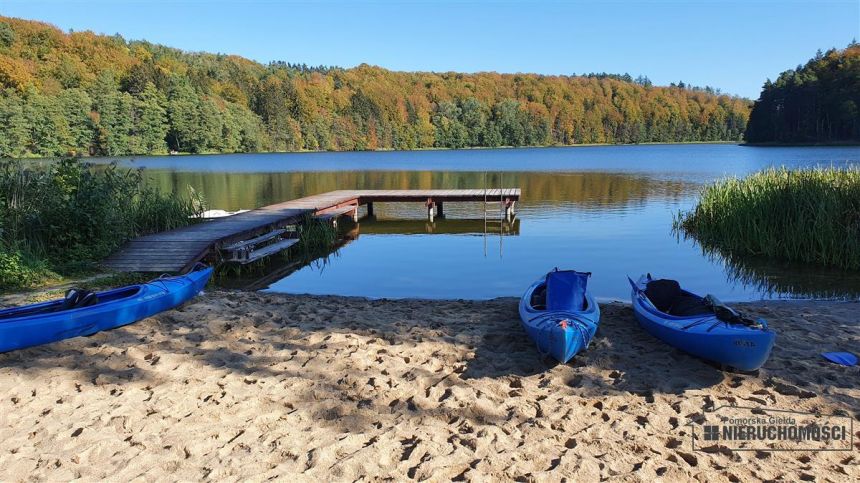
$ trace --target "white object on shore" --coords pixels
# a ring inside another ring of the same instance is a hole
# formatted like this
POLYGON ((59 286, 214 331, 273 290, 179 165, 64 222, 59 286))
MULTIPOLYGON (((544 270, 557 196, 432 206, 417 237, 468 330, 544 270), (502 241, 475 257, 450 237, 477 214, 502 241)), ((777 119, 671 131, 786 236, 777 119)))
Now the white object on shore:
POLYGON ((201 217, 205 219, 226 217, 241 213, 246 212, 250 210, 239 210, 231 212, 226 211, 218 209, 212 210, 207 210, 203 212, 201 217))

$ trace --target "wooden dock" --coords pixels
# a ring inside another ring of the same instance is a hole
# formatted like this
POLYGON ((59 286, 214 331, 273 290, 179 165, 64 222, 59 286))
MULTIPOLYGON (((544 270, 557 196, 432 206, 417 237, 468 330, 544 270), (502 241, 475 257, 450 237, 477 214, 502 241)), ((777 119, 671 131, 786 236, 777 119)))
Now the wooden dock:
POLYGON ((131 272, 182 272, 188 270, 197 262, 214 254, 223 247, 260 236, 283 227, 300 223, 307 214, 329 218, 349 213, 356 220, 359 206, 366 205, 369 214, 373 214, 373 202, 422 202, 428 210, 428 217, 443 216, 444 202, 482 202, 486 200, 501 203, 507 215, 512 213, 520 197, 521 190, 517 188, 504 189, 428 190, 341 190, 306 197, 263 207, 249 211, 135 239, 128 242, 116 253, 107 258, 102 265, 113 270, 131 272))

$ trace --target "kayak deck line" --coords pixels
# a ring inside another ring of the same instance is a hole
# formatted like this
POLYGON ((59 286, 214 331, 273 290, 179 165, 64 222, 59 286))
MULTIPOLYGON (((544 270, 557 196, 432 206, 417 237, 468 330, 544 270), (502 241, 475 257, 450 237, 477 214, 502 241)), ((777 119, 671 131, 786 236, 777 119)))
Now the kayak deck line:
POLYGON ((420 202, 424 204, 432 221, 434 216, 443 216, 443 202, 483 202, 490 199, 500 204, 500 212, 506 218, 513 216, 522 191, 518 188, 497 189, 407 190, 339 190, 310 196, 262 207, 230 216, 210 219, 201 223, 141 237, 130 240, 116 252, 103 261, 102 265, 109 269, 128 272, 183 272, 189 270, 196 262, 213 257, 222 248, 300 223, 307 214, 331 221, 340 216, 350 216, 357 222, 359 206, 366 206, 368 215, 372 215, 374 202, 420 202))

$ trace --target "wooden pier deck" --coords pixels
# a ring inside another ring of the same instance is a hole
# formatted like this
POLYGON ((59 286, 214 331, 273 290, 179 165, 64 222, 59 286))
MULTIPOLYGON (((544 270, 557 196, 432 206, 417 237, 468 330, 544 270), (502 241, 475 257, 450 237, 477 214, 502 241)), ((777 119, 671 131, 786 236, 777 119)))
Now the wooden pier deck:
POLYGON ((231 216, 208 221, 168 231, 137 238, 128 242, 116 253, 107 258, 102 265, 113 270, 131 272, 181 272, 189 269, 196 263, 223 246, 251 238, 272 230, 300 222, 306 214, 323 215, 328 212, 343 212, 342 208, 354 206, 356 215, 358 206, 367 205, 370 212, 374 202, 422 202, 440 215, 443 202, 482 202, 486 198, 493 202, 501 200, 511 205, 519 201, 521 190, 517 188, 502 189, 416 190, 339 190, 274 204, 231 216))

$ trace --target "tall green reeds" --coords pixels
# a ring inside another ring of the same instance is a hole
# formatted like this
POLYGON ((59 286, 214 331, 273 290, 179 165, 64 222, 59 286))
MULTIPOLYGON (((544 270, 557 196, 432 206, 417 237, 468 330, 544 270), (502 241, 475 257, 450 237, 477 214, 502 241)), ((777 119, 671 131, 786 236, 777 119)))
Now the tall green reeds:
POLYGON ((324 221, 314 217, 308 212, 303 218, 299 225, 300 229, 299 234, 302 257, 308 259, 314 259, 329 253, 331 249, 338 237, 338 229, 329 221, 324 221))
POLYGON ((718 251, 735 256, 762 256, 854 270, 860 269, 860 170, 853 168, 828 168, 792 170, 782 168, 762 171, 742 179, 732 178, 721 180, 704 188, 697 206, 688 212, 680 214, 675 220, 675 228, 695 238, 705 249, 718 251))
POLYGON ((128 239, 136 236, 186 225, 198 219, 204 209, 201 199, 194 192, 188 197, 162 193, 144 184, 142 171, 120 169, 116 165, 96 166, 85 164, 72 158, 53 163, 44 164, 5 160, 0 161, 0 288, 23 287, 33 285, 57 272, 62 273, 89 269, 128 239))

